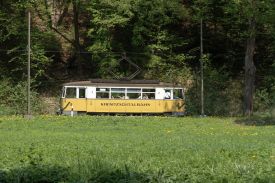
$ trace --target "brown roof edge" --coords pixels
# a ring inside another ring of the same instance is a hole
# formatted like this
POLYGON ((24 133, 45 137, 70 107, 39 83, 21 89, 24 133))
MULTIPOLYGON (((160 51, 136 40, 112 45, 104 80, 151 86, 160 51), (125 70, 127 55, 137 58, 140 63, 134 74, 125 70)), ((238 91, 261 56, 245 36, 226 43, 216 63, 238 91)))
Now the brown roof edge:
POLYGON ((176 87, 180 87, 182 86, 178 84, 161 82, 157 80, 116 80, 98 79, 91 79, 89 80, 83 81, 79 81, 64 83, 63 86, 100 86, 105 85, 116 86, 114 85, 123 86, 130 85, 139 86, 144 85, 149 86, 147 85, 154 86, 159 86, 176 87))
POLYGON ((121 83, 125 84, 123 83, 128 84, 158 84, 161 82, 157 80, 121 80, 105 79, 90 79, 91 83, 118 83, 123 84, 121 83))

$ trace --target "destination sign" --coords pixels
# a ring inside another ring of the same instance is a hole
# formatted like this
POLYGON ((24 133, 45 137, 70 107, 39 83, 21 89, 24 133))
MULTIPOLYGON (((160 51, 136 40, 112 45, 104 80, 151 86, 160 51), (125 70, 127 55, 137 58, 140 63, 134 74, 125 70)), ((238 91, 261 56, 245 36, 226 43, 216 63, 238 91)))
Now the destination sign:
POLYGON ((136 107, 136 106, 140 107, 151 106, 151 104, 149 103, 129 103, 115 102, 105 102, 100 104, 102 105, 100 106, 132 106, 136 107))

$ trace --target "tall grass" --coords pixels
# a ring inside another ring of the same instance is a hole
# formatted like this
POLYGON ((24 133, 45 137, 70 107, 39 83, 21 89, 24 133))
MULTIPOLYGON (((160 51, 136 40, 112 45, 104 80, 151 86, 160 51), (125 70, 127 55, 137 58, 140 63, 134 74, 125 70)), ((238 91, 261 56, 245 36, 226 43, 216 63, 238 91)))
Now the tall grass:
POLYGON ((0 117, 0 182, 275 182, 275 126, 246 126, 235 124, 233 118, 181 118, 159 117, 108 117, 89 116, 70 118, 71 117, 44 116, 28 121, 19 117, 0 117))

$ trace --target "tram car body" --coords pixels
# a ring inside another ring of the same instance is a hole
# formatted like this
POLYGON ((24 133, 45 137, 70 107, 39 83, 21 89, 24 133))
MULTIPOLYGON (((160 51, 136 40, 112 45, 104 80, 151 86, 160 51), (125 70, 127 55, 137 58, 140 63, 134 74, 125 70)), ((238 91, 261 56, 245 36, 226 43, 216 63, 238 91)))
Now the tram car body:
POLYGON ((185 109, 184 94, 184 90, 181 86, 152 80, 133 80, 127 81, 92 79, 94 80, 65 83, 63 86, 62 94, 60 102, 60 110, 62 114, 69 115, 82 113, 101 114, 103 113, 114 114, 118 113, 123 114, 163 114, 184 115, 185 109))

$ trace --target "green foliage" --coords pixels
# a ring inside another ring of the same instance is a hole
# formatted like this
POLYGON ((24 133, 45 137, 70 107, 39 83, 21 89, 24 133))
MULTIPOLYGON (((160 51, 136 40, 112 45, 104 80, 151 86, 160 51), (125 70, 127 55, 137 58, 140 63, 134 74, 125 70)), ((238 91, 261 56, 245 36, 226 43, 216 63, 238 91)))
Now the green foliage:
POLYGON ((106 0, 101 1, 92 1, 89 5, 87 9, 91 14, 91 20, 92 28, 87 32, 92 41, 92 45, 88 49, 93 53, 100 53, 104 52, 111 51, 112 47, 112 42, 114 41, 114 37, 113 33, 116 29, 120 27, 122 28, 126 26, 133 14, 131 11, 131 5, 129 0, 114 1, 106 0))
POLYGON ((159 0, 154 2, 148 1, 140 1, 135 9, 135 13, 132 42, 133 46, 138 47, 140 50, 142 46, 145 53, 150 53, 147 63, 147 71, 145 74, 145 78, 159 78, 160 80, 173 82, 182 83, 190 78, 190 70, 186 64, 192 57, 180 50, 188 43, 184 40, 179 38, 180 36, 180 28, 181 20, 188 16, 187 10, 185 8, 179 1, 174 0, 168 2, 159 0))
POLYGON ((184 86, 187 86, 188 80, 192 80, 192 76, 190 68, 185 63, 189 58, 182 54, 183 55, 178 55, 172 56, 166 59, 161 58, 160 56, 152 55, 152 56, 149 61, 150 63, 147 73, 145 74, 145 78, 157 78, 162 81, 181 84, 184 86))
MULTIPOLYGON (((1 28, 0 37, 1 60, 0 64, 2 75, 6 77, 11 78, 16 81, 20 80, 25 79, 27 68, 27 13, 26 9, 32 5, 27 1, 10 1, 4 2, 4 4, 0 9, 0 30, 1 28)), ((32 18, 31 35, 31 72, 33 80, 35 81, 45 77, 45 73, 50 65, 52 61, 53 54, 46 53, 45 50, 53 50, 57 48, 56 40, 51 33, 48 32, 37 26, 32 18)))
MULTIPOLYGON (((242 110, 243 106, 242 101, 243 96, 242 87, 243 85, 241 81, 230 78, 223 69, 217 70, 210 66, 209 65, 209 59, 206 57, 204 60, 204 109, 206 115, 223 116, 237 116, 242 114, 242 110)), ((187 91, 186 96, 186 106, 187 114, 198 115, 196 114, 201 114, 201 77, 195 77, 191 86, 187 91)))
POLYGON ((267 114, 268 116, 273 117, 275 116, 275 86, 273 85, 269 90, 265 89, 260 89, 256 90, 254 98, 254 111, 259 115, 267 114))
MULTIPOLYGON (((100 59, 99 66, 101 75, 105 75, 108 68, 115 68, 118 57, 113 54, 113 51, 118 51, 122 52, 127 51, 141 52, 145 55, 134 56, 130 58, 139 65, 145 65, 144 68, 149 71, 142 73, 148 78, 152 78, 156 68, 162 70, 161 75, 168 75, 172 72, 165 69, 170 68, 171 69, 184 65, 182 69, 177 69, 184 71, 189 70, 185 64, 186 61, 191 57, 179 51, 187 43, 183 40, 177 38, 180 36, 180 30, 176 30, 176 28, 180 26, 180 20, 186 16, 187 16, 187 11, 179 1, 175 0, 168 2, 159 0, 157 1, 123 1, 114 2, 106 0, 107 1, 94 1, 87 7, 92 16, 91 27, 89 31, 89 37, 91 38, 92 44, 89 49, 94 55, 94 60, 100 59), (97 54, 103 52, 108 55, 103 58, 97 54), (145 58, 143 60, 137 57, 145 58), (175 29, 171 29, 173 26, 175 29)), ((175 73, 179 73, 179 71, 172 71, 175 73)), ((174 76, 178 78, 182 76, 174 76)), ((189 73, 184 74, 189 76, 189 73)))
POLYGON ((275 159, 274 142, 274 126, 267 126, 263 127, 236 125, 233 118, 189 118, 153 117, 85 116, 80 117, 48 116, 41 116, 32 120, 26 120, 20 117, 0 117, 0 170, 0 182, 7 182, 54 182, 256 182, 273 182, 275 173, 274 164, 275 159))
POLYGON ((262 89, 264 90, 256 90, 254 99, 254 103, 255 111, 260 112, 265 112, 270 108, 272 100, 271 102, 270 98, 271 99, 269 95, 269 94, 266 89, 262 89))
MULTIPOLYGON (((257 69, 256 76, 257 91, 256 96, 255 110, 262 111, 266 109, 260 98, 266 98, 272 96, 272 87, 275 81, 274 57, 275 47, 275 5, 273 0, 258 1, 250 0, 197 0, 191 1, 169 0, 156 0, 152 1, 142 0, 120 0, 66 1, 34 0, 28 1, 16 0, 2 1, 0 3, 0 79, 9 78, 14 84, 26 79, 27 67, 27 10, 31 10, 32 14, 31 39, 32 44, 31 67, 31 73, 33 80, 33 87, 44 91, 57 81, 93 78, 113 78, 109 71, 111 70, 120 76, 128 75, 134 70, 125 63, 119 64, 117 62, 125 51, 130 60, 142 68, 142 73, 135 79, 158 79, 169 82, 182 83, 187 90, 187 106, 190 114, 197 114, 200 109, 198 73, 199 63, 200 28, 199 20, 203 18, 203 26, 204 52, 212 56, 208 61, 209 67, 206 71, 205 90, 207 111, 208 115, 236 115, 241 113, 242 105, 240 101, 243 92, 241 78, 243 74, 245 44, 249 31, 249 20, 256 19, 256 31, 252 33, 256 35, 255 65, 257 69), (74 35, 75 24, 78 27, 80 48, 76 48, 76 41, 74 35), (78 19, 75 23, 74 1, 77 5, 78 19), (73 68, 81 68, 77 75, 73 68)), ((53 88, 50 93, 56 93, 53 88)))
MULTIPOLYGON (((12 84, 11 81, 7 80, 0 80, 0 115, 22 114, 26 114, 27 106, 27 83, 25 82, 20 82, 16 84, 12 84)), ((32 110, 34 114, 42 111, 44 106, 42 101, 39 99, 39 95, 36 91, 31 91, 32 110)))
POLYGON ((275 85, 273 85, 271 89, 270 96, 270 100, 271 106, 275 108, 275 85))

